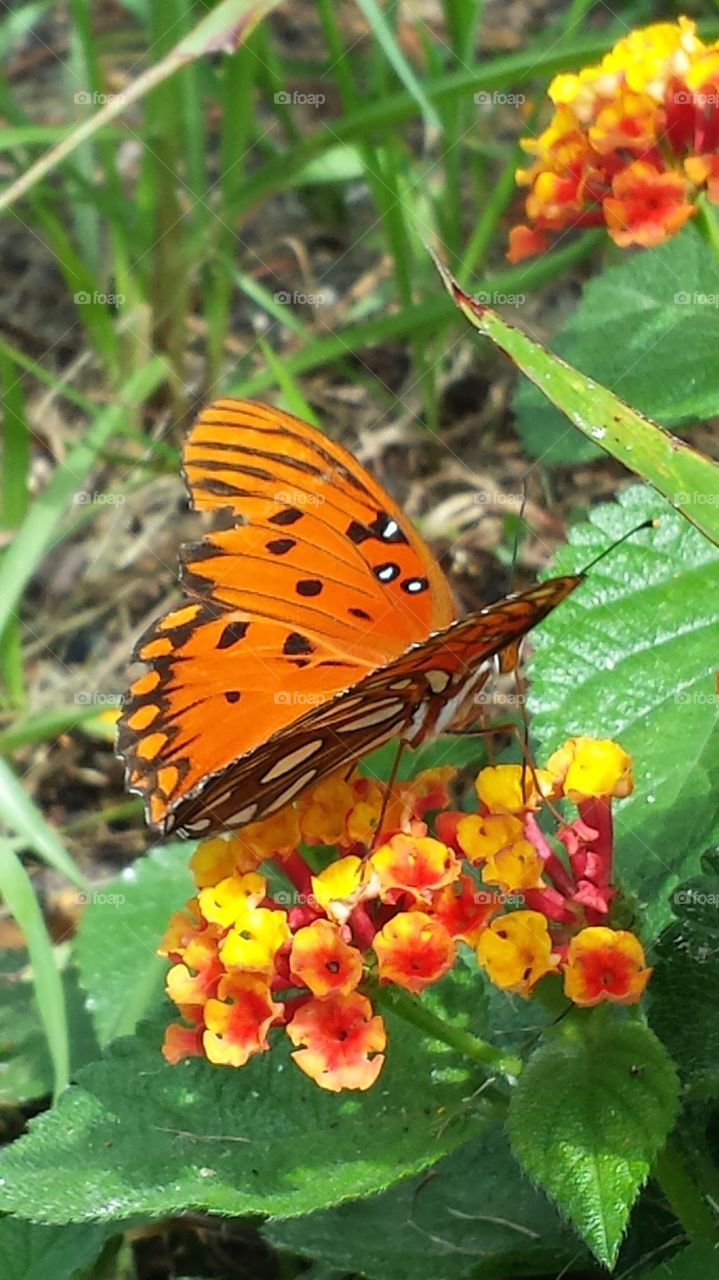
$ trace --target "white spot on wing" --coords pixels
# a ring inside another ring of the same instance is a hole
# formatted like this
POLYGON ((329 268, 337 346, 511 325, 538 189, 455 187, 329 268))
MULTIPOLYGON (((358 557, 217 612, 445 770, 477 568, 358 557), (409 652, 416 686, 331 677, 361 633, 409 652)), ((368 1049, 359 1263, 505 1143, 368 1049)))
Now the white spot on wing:
POLYGON ((228 826, 239 826, 251 821, 258 809, 258 804, 255 802, 223 819, 224 824, 228 826))
POLYGON ((263 785, 283 776, 312 756, 322 747, 323 739, 318 737, 280 758, 261 778, 259 782, 263 785))
POLYGON ((274 801, 263 810, 264 814, 269 814, 274 812, 283 807, 301 791, 314 777, 317 771, 316 769, 310 769, 304 773, 297 779, 274 801))
POLYGON ((352 732, 381 723, 395 716, 404 710, 404 704, 399 700, 394 700, 376 707, 365 714, 345 724, 337 726, 339 730, 352 732))
POLYGON ((450 674, 446 670, 434 669, 425 673, 425 677, 430 688, 434 694, 440 694, 445 691, 450 682, 450 674))
POLYGON ((211 825, 211 819, 208 817, 197 818, 193 823, 186 823, 183 829, 192 834, 193 833, 202 831, 211 825))

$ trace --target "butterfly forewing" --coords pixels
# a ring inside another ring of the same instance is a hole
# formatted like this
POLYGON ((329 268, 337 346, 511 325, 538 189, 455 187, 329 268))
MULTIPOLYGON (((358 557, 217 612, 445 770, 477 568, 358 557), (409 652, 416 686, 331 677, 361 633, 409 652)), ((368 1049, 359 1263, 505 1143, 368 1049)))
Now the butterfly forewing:
POLYGON ((216 402, 200 416, 188 439, 183 462, 194 506, 200 509, 231 509, 234 525, 185 550, 183 585, 190 601, 157 621, 139 641, 135 656, 151 667, 133 683, 120 725, 118 746, 127 764, 128 787, 144 796, 148 821, 161 828, 184 800, 201 792, 206 782, 293 726, 310 712, 454 618, 450 587, 427 547, 386 493, 345 450, 293 416, 250 402, 229 399, 216 402))

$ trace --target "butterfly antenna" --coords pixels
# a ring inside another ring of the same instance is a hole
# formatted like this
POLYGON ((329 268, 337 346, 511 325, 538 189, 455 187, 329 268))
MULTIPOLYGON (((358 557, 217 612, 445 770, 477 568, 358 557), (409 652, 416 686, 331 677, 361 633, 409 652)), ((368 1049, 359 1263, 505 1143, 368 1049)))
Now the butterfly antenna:
POLYGON ((586 565, 579 572, 580 576, 583 576, 590 572, 599 562, 612 553, 622 544, 641 530, 649 528, 655 528, 659 526, 660 520, 657 516, 653 518, 649 518, 638 524, 614 541, 596 556, 586 565))
POLYGON ((525 477, 522 483, 522 501, 515 526, 514 533, 510 566, 509 581, 509 592, 513 591, 514 583, 514 575, 519 553, 519 548, 520 530, 527 502, 527 482, 525 477))

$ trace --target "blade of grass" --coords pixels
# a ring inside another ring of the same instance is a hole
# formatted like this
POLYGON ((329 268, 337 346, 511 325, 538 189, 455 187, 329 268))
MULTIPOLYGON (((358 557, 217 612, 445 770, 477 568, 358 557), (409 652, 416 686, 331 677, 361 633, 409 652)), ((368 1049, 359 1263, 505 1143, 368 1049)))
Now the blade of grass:
POLYGON ((24 790, 21 783, 5 761, 0 758, 0 809, 3 825, 18 835, 37 856, 65 876, 80 889, 85 889, 87 881, 53 829, 47 823, 37 807, 24 790))
POLYGON ((606 388, 590 379, 503 319, 490 308, 477 302, 464 292, 440 262, 437 266, 452 300, 474 329, 488 338, 510 357, 513 362, 583 434, 651 485, 713 542, 719 544, 719 465, 632 408, 606 388))
POLYGON ((110 100, 95 114, 68 132, 61 142, 42 157, 0 196, 0 209, 8 207, 25 194, 78 147, 155 87, 172 75, 181 67, 199 57, 220 51, 231 52, 242 43, 261 20, 279 4, 281 0, 221 0, 213 10, 202 17, 190 35, 185 37, 163 58, 130 83, 125 93, 110 100))
MULTIPOLYGON (((29 495, 28 485, 30 460, 30 430, 26 417, 22 379, 15 364, 4 351, 0 349, 0 382, 3 391, 4 413, 4 445, 2 478, 0 494, 0 524, 4 529, 13 530, 19 526, 27 511, 29 495)), ((12 619, 0 637, 0 666, 3 672, 10 705, 20 706, 24 703, 25 690, 21 633, 16 619, 12 619)))
POLYGON ((68 1086, 70 1073, 70 1052, 65 997, 51 942, 30 878, 8 841, 0 837, 0 889, 10 911, 24 934, 32 968, 36 1001, 46 1036, 53 1069, 54 1099, 68 1086))
POLYGON ((436 130, 440 129, 440 120, 436 110, 424 90, 413 69, 398 44, 384 12, 374 0, 357 0, 357 4, 364 15, 369 27, 381 48, 387 60, 394 70, 410 96, 418 106, 425 124, 436 130))
POLYGON ((0 754, 9 755, 20 747, 36 742, 44 741, 50 738, 54 739, 87 721, 95 719, 99 713, 98 705, 81 705, 71 704, 40 712, 30 713, 18 719, 7 729, 0 731, 0 754))
MULTIPOLYGON (((442 295, 388 314, 384 312, 378 317, 351 325, 325 336, 314 339, 298 350, 283 357, 283 363, 291 375, 296 376, 385 341, 427 331, 437 331, 441 326, 450 323, 453 313, 451 302, 442 295)), ((523 264, 486 279, 486 289, 497 292, 530 291, 551 279, 588 255, 602 238, 602 233, 589 231, 570 244, 542 257, 529 265, 523 264)), ((232 394, 251 397, 262 394, 274 385, 274 376, 266 368, 232 381, 229 389, 232 394)))
POLYGON ((275 380, 281 391, 288 410, 317 427, 321 426, 316 415, 305 398, 300 387, 286 367, 285 363, 274 351, 266 340, 260 338, 260 347, 267 363, 269 370, 273 373, 275 380))
POLYGON ((57 468, 46 488, 29 509, 16 538, 0 565, 0 635, 16 610, 24 589, 34 572, 40 559, 50 544, 55 530, 102 449, 115 432, 121 429, 123 417, 143 403, 168 377, 167 364, 158 357, 154 357, 130 377, 119 400, 99 413, 81 441, 74 446, 66 458, 57 468))

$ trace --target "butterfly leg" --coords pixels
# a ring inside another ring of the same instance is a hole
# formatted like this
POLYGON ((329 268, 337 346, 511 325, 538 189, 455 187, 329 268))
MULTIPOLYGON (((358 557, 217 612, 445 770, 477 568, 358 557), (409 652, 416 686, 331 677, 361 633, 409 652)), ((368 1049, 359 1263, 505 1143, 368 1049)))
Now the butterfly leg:
POLYGON ((401 739, 398 743, 397 749, 388 780, 386 784, 382 805, 376 829, 374 845, 378 836, 381 833, 392 790, 396 781, 399 767, 406 745, 401 739))

